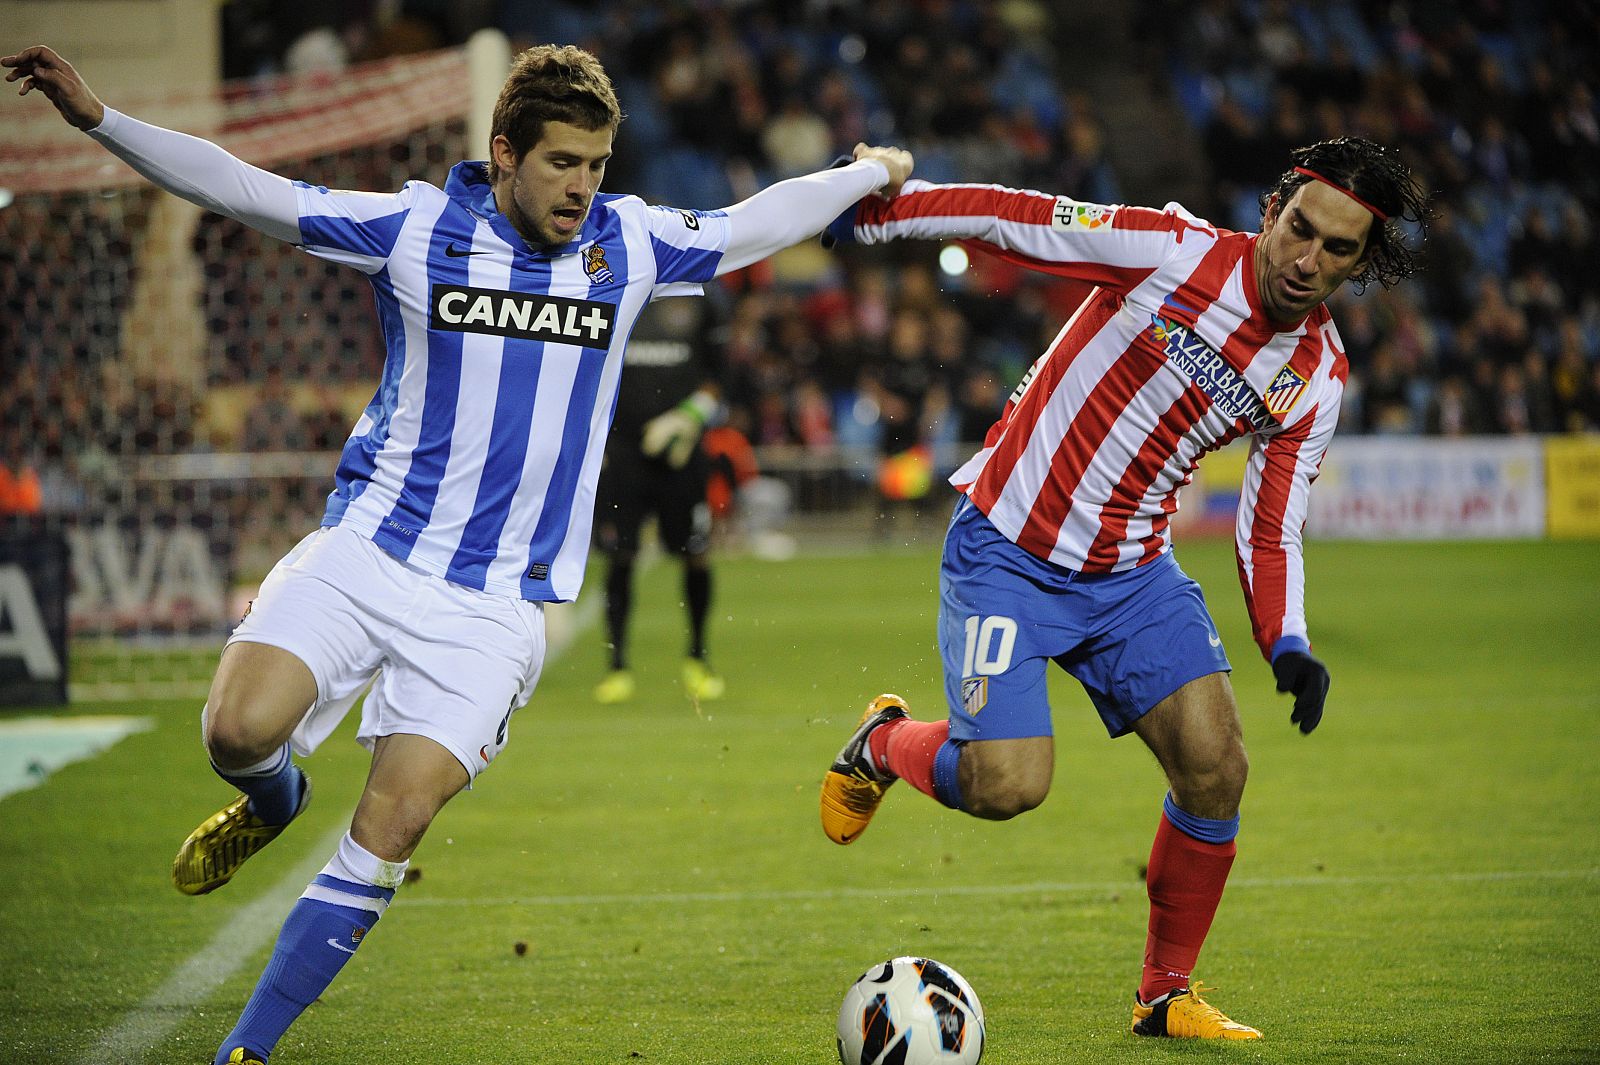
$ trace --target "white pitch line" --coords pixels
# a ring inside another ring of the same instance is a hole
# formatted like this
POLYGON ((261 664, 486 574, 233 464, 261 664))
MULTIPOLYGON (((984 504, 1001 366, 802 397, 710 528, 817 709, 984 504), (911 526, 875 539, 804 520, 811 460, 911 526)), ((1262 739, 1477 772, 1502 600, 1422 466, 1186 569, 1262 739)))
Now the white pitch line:
POLYGON ((158 987, 108 1031, 78 1060, 84 1065, 98 1065, 108 1061, 139 1062, 200 1004, 275 936, 288 911, 310 880, 319 872, 345 832, 340 824, 269 889, 230 915, 207 945, 189 957, 158 987))
MULTIPOLYGON (((836 888, 757 891, 616 893, 610 894, 513 896, 497 898, 407 898, 406 907, 485 907, 518 906, 541 907, 804 901, 897 898, 932 898, 944 895, 967 897, 1070 893, 1123 892, 1137 885, 1136 880, 1096 882, 1037 882, 1020 884, 956 885, 934 888, 836 888)), ((1371 886, 1413 883, 1469 883, 1600 877, 1600 868, 1559 870, 1491 871, 1476 873, 1424 873, 1389 876, 1311 876, 1229 879, 1228 890, 1268 888, 1371 886)))
MULTIPOLYGON (((101 1065, 106 1061, 142 1062, 166 1037, 258 951, 274 939, 289 909, 313 877, 320 871, 347 829, 340 823, 312 848, 305 857, 259 896, 230 915, 211 941, 180 964, 158 988, 148 995, 77 1059, 82 1065, 101 1065)), ((571 609, 570 624, 552 622, 547 611, 547 665, 567 650, 580 633, 598 618, 600 596, 593 596, 571 609)))

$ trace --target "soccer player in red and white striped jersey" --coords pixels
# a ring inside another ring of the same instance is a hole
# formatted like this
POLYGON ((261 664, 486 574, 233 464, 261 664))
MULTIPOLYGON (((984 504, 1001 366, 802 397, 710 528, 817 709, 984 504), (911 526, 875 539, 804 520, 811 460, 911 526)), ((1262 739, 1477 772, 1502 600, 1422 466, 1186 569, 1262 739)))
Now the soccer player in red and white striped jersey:
POLYGON ((1052 660, 1085 686, 1112 737, 1136 732, 1156 754, 1170 784, 1148 867, 1149 931, 1131 1027, 1136 1034, 1253 1039, 1261 1032, 1231 1020, 1201 998, 1191 975, 1233 862, 1247 760, 1226 656, 1200 590, 1172 558, 1169 521, 1199 459, 1240 436, 1251 441, 1236 528, 1239 573, 1256 641, 1294 705, 1290 720, 1309 734, 1321 719, 1329 672, 1311 653, 1304 600, 1302 533, 1311 488, 1336 425, 1348 365, 1325 299, 1346 282, 1391 284, 1414 268, 1398 222, 1425 222, 1428 204, 1395 153, 1358 138, 1342 138, 1299 149, 1275 188, 1263 195, 1260 233, 1223 231, 1173 203, 1160 210, 1095 204, 999 186, 907 184, 895 199, 867 198, 829 229, 835 239, 875 243, 898 239, 956 239, 1019 264, 1093 283, 1094 290, 1018 384, 980 450, 950 478, 960 493, 941 564, 940 642, 949 712, 947 721, 915 722, 897 695, 875 699, 823 782, 823 829, 840 844, 862 833, 890 783, 901 778, 945 804, 980 817, 1005 820, 1040 804, 1051 786, 1054 750, 1044 676, 1052 660))

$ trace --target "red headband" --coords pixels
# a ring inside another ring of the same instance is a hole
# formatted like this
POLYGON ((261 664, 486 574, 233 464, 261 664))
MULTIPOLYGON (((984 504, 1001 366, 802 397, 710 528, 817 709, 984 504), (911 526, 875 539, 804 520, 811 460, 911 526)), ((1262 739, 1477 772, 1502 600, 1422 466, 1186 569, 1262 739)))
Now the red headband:
POLYGON ((1373 214, 1381 222, 1386 222, 1390 219, 1387 214, 1358 196, 1351 190, 1334 182, 1320 174, 1302 166, 1295 166, 1294 171, 1319 181, 1339 191, 1373 214))

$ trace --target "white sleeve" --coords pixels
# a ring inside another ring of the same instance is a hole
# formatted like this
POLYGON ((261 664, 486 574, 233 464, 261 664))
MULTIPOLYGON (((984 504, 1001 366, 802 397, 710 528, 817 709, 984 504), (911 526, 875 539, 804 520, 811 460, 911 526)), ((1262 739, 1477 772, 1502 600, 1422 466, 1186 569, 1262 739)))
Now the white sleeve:
POLYGON ((192 203, 237 220, 268 235, 295 244, 302 243, 296 194, 290 180, 246 163, 209 141, 141 122, 107 107, 103 121, 89 135, 157 186, 192 203))
POLYGON ((778 182, 725 211, 729 227, 728 245, 716 270, 717 276, 738 270, 819 233, 840 214, 888 183, 889 175, 886 165, 870 158, 843 166, 778 182))

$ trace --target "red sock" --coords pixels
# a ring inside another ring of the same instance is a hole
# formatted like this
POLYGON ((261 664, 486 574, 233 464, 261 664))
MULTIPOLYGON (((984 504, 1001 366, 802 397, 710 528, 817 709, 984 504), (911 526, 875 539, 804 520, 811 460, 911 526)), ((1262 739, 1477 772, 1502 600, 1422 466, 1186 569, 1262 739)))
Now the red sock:
POLYGON ((1237 851, 1234 840, 1220 845, 1197 840, 1179 830, 1163 815, 1153 845, 1146 878, 1151 907, 1139 998, 1146 1003, 1174 989, 1186 986, 1211 924, 1237 851))
POLYGON ((933 782, 934 764, 937 753, 948 737, 949 721, 926 722, 909 719, 896 719, 874 729, 869 736, 870 755, 875 765, 891 772, 925 794, 936 797, 933 782))

